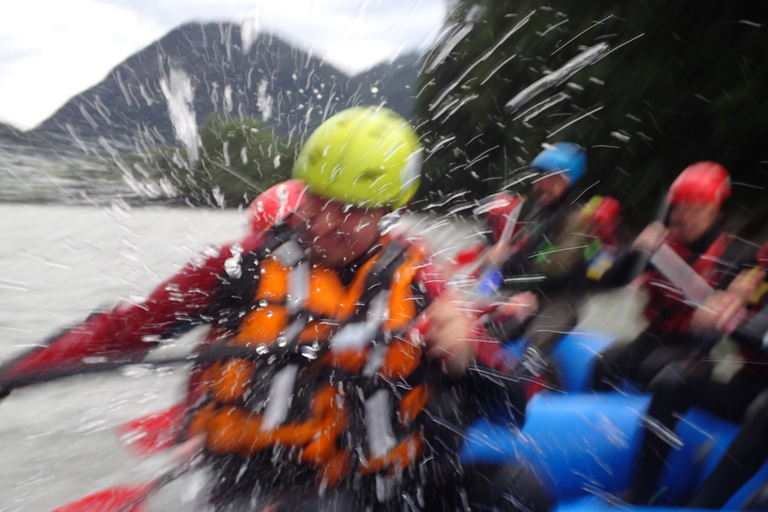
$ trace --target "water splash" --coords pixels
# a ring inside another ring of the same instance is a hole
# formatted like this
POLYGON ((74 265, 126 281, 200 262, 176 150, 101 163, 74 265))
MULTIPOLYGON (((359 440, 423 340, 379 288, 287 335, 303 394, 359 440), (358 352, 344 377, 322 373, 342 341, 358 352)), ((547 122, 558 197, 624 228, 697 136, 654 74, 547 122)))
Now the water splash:
POLYGON ((181 68, 171 67, 168 79, 164 76, 160 82, 161 88, 167 102, 169 115, 171 119, 174 133, 177 139, 185 145, 189 162, 191 166, 199 160, 198 141, 198 133, 195 112, 193 108, 194 92, 190 77, 181 68))
POLYGON ((555 71, 538 80, 513 97, 505 106, 506 113, 513 113, 525 105, 532 99, 545 90, 561 84, 566 80, 582 69, 600 60, 610 52, 610 46, 606 43, 602 42, 589 48, 566 63, 555 71))
POLYGON ((261 29, 261 12, 260 8, 254 8, 243 21, 241 25, 241 36, 242 54, 247 55, 250 51, 251 47, 259 34, 261 29))
POLYGON ((273 97, 267 92, 268 82, 266 79, 262 79, 259 84, 257 95, 257 106, 262 115, 262 120, 265 121, 269 120, 272 116, 272 107, 273 97))

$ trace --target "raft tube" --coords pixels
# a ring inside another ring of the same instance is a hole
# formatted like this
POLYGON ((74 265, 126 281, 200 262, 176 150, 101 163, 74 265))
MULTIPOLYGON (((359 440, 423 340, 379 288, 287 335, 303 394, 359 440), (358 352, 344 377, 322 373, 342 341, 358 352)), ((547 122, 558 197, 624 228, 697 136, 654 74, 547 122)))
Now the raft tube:
MULTIPOLYGON (((672 440, 673 446, 657 490, 659 507, 631 507, 615 498, 629 485, 638 458, 642 432, 641 424, 650 401, 650 395, 631 392, 614 392, 600 393, 586 392, 594 356, 614 340, 610 335, 586 331, 576 331, 563 338, 551 355, 560 371, 562 384, 569 391, 562 393, 549 391, 535 395, 527 406, 525 426, 520 430, 487 421, 478 422, 469 431, 461 457, 466 462, 491 463, 522 463, 528 465, 544 482, 553 498, 558 502, 557 511, 577 512, 616 509, 666 511, 663 507, 684 499, 702 482, 715 466, 738 431, 738 426, 723 420, 705 411, 694 408, 679 422, 672 440)), ((768 463, 723 507, 735 510, 768 479, 768 463)))

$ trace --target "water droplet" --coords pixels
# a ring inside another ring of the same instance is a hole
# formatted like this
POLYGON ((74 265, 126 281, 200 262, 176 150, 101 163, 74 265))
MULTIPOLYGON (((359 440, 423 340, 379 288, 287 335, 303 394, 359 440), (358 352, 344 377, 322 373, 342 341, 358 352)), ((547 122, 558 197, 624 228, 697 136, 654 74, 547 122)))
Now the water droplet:
POLYGON ((310 360, 315 360, 318 356, 318 351, 314 346, 306 345, 301 347, 301 355, 310 360))

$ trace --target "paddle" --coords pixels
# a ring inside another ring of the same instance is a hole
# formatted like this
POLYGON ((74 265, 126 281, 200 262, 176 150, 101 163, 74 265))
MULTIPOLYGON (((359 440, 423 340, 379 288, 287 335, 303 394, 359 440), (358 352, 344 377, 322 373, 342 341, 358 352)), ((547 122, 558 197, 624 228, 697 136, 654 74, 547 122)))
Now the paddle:
POLYGON ((150 482, 133 486, 123 485, 100 491, 55 509, 51 512, 143 512, 145 508, 142 503, 158 486, 156 481, 150 482))
POLYGON ((115 429, 121 444, 130 448, 132 452, 142 456, 151 456, 172 447, 176 444, 186 410, 186 405, 181 402, 166 409, 133 419, 120 425, 115 429))
POLYGON ((177 465, 149 482, 138 484, 123 484, 99 491, 53 510, 52 512, 142 512, 146 510, 144 504, 156 491, 191 470, 199 466, 203 461, 202 452, 203 438, 199 436, 187 441, 177 448, 177 452, 174 458, 180 461, 177 465))
MULTIPOLYGON (((493 273, 500 270, 502 266, 511 255, 512 251, 513 235, 515 234, 515 230, 525 199, 520 199, 514 208, 506 216, 506 220, 500 236, 496 244, 505 244, 510 247, 500 259, 480 266, 481 273, 477 280, 477 283, 474 289, 474 293, 478 295, 485 286, 485 282, 493 273)), ((484 252, 478 259, 483 260, 486 253, 484 252)))
POLYGON ((13 389, 35 384, 49 382, 63 378, 89 374, 110 372, 131 366, 159 367, 164 366, 189 364, 215 361, 226 358, 238 358, 251 360, 271 357, 292 359, 293 358, 316 356, 331 347, 329 345, 312 350, 305 345, 299 346, 290 343, 283 346, 275 345, 260 345, 256 347, 230 346, 223 343, 219 343, 205 346, 193 353, 157 359, 152 359, 138 362, 133 359, 94 362, 82 361, 78 364, 57 368, 42 369, 37 371, 30 371, 23 375, 6 378, 0 378, 0 389, 6 388, 13 389))
MULTIPOLYGON (((681 258, 666 244, 662 244, 652 256, 649 261, 655 268, 677 288, 681 291, 686 299, 698 307, 702 306, 705 302, 715 291, 713 287, 681 258)), ((764 350, 768 350, 768 304, 759 311, 751 315, 745 306, 736 312, 725 327, 725 335, 729 335, 741 343, 764 350)), ((756 267, 749 272, 756 272, 760 267, 756 267)))

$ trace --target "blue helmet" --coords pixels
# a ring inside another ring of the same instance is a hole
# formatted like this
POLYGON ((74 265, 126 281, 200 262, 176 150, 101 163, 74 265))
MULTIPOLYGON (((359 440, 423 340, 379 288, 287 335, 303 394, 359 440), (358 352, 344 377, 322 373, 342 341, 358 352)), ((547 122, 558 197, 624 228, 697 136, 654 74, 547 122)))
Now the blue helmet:
POLYGON ((561 173, 567 177, 570 186, 583 175, 586 169, 586 155, 584 150, 576 144, 561 142, 552 145, 543 151, 530 163, 530 167, 548 173, 553 173, 557 172, 561 173))

